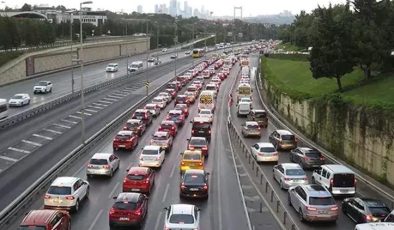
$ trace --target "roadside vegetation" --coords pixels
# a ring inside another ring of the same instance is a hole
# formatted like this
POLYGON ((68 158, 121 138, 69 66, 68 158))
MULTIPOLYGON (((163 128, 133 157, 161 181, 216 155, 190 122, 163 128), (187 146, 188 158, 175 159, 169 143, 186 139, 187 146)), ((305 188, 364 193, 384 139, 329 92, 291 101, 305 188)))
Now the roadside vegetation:
POLYGON ((5 64, 9 61, 18 57, 24 53, 20 51, 15 51, 13 52, 4 52, 0 53, 0 66, 4 65, 5 64))

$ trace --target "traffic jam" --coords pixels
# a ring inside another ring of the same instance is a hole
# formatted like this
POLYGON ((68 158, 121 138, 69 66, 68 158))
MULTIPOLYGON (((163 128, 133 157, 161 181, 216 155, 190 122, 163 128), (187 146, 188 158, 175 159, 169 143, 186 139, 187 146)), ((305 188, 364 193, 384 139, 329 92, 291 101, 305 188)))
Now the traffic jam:
MULTIPOLYGON (((149 103, 134 111, 113 138, 112 143, 112 152, 106 153, 96 152, 85 166, 87 179, 70 176, 57 177, 50 185, 43 198, 43 210, 32 210, 25 216, 20 224, 19 229, 71 229, 71 213, 77 216, 80 209, 89 199, 89 193, 95 191, 94 185, 88 181, 94 178, 103 177, 112 178, 116 172, 120 170, 121 160, 120 154, 129 153, 138 154, 138 162, 127 169, 127 173, 121 182, 121 192, 114 195, 112 206, 107 208, 109 229, 132 226, 142 228, 148 212, 149 197, 154 193, 155 179, 160 173, 160 169, 170 154, 180 154, 180 161, 175 163, 178 167, 180 180, 179 189, 179 197, 191 201, 195 200, 206 202, 210 194, 209 185, 209 172, 204 168, 210 158, 210 147, 212 127, 215 121, 215 102, 222 82, 228 77, 233 66, 238 60, 235 55, 214 55, 177 77, 166 85, 166 89, 156 95, 149 103), (171 105, 175 106, 167 112, 157 129, 145 146, 141 146, 140 141, 147 132, 153 121, 159 118, 161 113, 171 105), (191 123, 191 132, 189 137, 178 137, 178 133, 186 123, 191 123), (181 153, 172 151, 172 147, 177 142, 186 142, 186 147, 181 153), (190 111, 192 107, 197 107, 198 114, 192 118, 190 111)), ((200 208, 189 202, 172 204, 165 207, 164 229, 200 229, 200 208)))

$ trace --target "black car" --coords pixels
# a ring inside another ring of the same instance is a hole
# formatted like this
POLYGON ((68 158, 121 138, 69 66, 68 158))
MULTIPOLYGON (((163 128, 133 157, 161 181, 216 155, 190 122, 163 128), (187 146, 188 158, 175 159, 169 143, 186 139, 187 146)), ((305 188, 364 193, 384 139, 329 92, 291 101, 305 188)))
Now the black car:
POLYGON ((382 201, 374 199, 353 197, 354 198, 346 198, 342 203, 342 211, 356 223, 360 223, 377 222, 383 221, 386 216, 390 213, 390 210, 382 201))
POLYGON ((208 197, 208 192, 209 188, 208 181, 208 177, 209 173, 205 172, 204 170, 196 169, 189 169, 185 171, 185 172, 182 176, 181 180, 180 189, 180 197, 200 198, 204 198, 207 199, 208 197))
POLYGON ((205 137, 209 142, 211 138, 211 124, 208 118, 200 117, 195 117, 192 122, 191 120, 192 126, 191 136, 198 137, 205 137))
POLYGON ((304 169, 309 168, 314 168, 319 167, 324 164, 325 164, 325 159, 323 155, 317 150, 313 148, 303 147, 297 147, 296 149, 292 150, 291 151, 289 157, 290 157, 290 161, 297 163, 304 169))

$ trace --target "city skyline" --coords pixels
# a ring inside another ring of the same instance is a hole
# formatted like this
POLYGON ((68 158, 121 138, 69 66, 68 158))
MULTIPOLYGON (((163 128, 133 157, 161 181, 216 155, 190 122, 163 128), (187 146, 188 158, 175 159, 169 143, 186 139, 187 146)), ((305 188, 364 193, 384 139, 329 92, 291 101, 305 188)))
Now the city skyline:
MULTIPOLYGON (((213 16, 233 16, 233 7, 238 6, 242 6, 243 10, 243 17, 272 14, 277 14, 287 10, 294 14, 299 14, 302 9, 309 12, 319 5, 326 6, 331 2, 332 4, 345 3, 347 0, 317 0, 313 1, 307 0, 300 0, 296 1, 290 0, 277 0, 273 2, 272 1, 258 0, 249 0, 245 1, 235 0, 218 1, 200 0, 187 0, 187 6, 192 8, 193 14, 196 9, 200 12, 202 7, 213 13, 213 16)), ((114 0, 110 2, 101 0, 95 0, 91 6, 93 9, 108 10, 115 12, 123 12, 130 13, 134 11, 138 11, 137 7, 140 5, 144 13, 154 13, 157 5, 165 5, 168 9, 172 0, 146 0, 142 1, 138 0, 133 0, 129 7, 127 6, 130 1, 122 0, 114 0)), ((44 0, 32 0, 28 1, 24 0, 3 0, 0 6, 2 9, 6 6, 13 8, 20 8, 25 3, 36 5, 46 4, 50 6, 55 5, 63 5, 67 8, 78 8, 79 6, 80 0, 60 0, 55 3, 49 3, 44 0)), ((184 8, 184 1, 178 1, 178 7, 183 10, 184 8)))

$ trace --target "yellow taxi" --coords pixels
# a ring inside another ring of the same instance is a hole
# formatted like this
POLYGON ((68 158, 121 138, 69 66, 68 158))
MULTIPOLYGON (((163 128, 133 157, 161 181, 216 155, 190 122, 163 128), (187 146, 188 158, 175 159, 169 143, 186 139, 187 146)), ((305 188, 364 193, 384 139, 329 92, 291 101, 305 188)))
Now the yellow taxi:
POLYGON ((180 165, 180 172, 182 173, 189 169, 198 169, 203 170, 204 168, 204 162, 205 158, 201 151, 202 150, 185 150, 182 154, 181 152, 182 157, 180 165))

